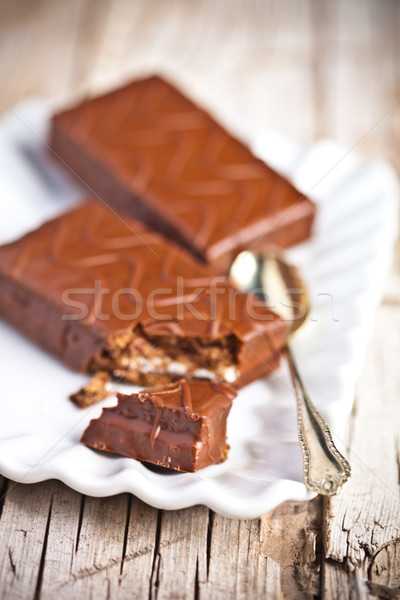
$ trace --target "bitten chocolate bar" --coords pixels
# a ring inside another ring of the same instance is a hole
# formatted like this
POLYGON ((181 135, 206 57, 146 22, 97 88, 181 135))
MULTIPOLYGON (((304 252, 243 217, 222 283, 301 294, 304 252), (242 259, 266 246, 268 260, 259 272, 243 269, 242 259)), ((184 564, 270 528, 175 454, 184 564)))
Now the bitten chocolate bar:
POLYGON ((224 277, 213 277, 209 270, 176 245, 129 217, 120 218, 96 200, 90 200, 79 207, 47 223, 13 243, 0 247, 0 314, 33 340, 76 370, 92 372, 102 371, 141 385, 171 382, 181 378, 212 379, 239 387, 257 378, 268 374, 279 365, 280 351, 285 343, 286 324, 252 295, 236 292, 224 277))
POLYGON ((309 237, 316 206, 284 178, 254 156, 246 146, 230 134, 209 115, 161 77, 151 77, 135 81, 118 90, 82 103, 53 117, 50 141, 51 150, 92 190, 112 206, 145 222, 150 228, 158 230, 193 253, 201 261, 213 264, 219 272, 227 272, 235 256, 244 249, 271 244, 288 247, 309 237))
POLYGON ((206 381, 182 381, 145 390, 129 396, 118 394, 118 405, 111 408, 105 408, 98 419, 93 419, 81 438, 81 442, 94 448, 119 454, 180 471, 192 472, 209 465, 222 462, 227 458, 228 448, 226 437, 226 422, 236 392, 229 386, 206 381))

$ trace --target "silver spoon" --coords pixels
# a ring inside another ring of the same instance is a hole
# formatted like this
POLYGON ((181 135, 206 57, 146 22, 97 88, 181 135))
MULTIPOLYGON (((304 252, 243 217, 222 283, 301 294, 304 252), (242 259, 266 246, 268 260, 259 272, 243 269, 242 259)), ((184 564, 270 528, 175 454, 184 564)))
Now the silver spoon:
POLYGON ((321 495, 331 496, 338 493, 351 475, 350 465, 335 446, 328 425, 311 402, 300 377, 289 343, 289 338, 306 321, 310 308, 309 298, 304 284, 296 268, 286 262, 279 250, 269 249, 259 253, 246 251, 239 254, 231 266, 230 277, 234 285, 241 290, 253 292, 267 303, 272 298, 279 299, 270 307, 284 319, 291 322, 285 351, 289 365, 297 402, 298 426, 298 435, 303 457, 304 480, 307 487, 321 495))

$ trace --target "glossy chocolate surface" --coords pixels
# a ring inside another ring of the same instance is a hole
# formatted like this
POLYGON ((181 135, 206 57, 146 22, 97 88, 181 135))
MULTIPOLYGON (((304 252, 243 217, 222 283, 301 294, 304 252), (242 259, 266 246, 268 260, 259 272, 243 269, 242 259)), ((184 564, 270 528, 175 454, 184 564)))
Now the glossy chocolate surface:
POLYGON ((54 117, 50 141, 53 152, 93 190, 111 205, 146 222, 151 228, 159 230, 194 253, 200 260, 214 264, 220 272, 226 272, 236 254, 250 246, 258 247, 272 243, 286 247, 308 238, 316 207, 286 180, 254 156, 245 144, 233 137, 208 114, 162 78, 156 76, 136 81, 118 90, 85 102, 54 117))
POLYGON ((185 340, 196 339, 199 347, 225 340, 237 349, 238 387, 257 377, 268 374, 277 365, 281 349, 285 342, 286 326, 279 317, 250 295, 235 292, 224 277, 213 277, 207 269, 182 250, 158 234, 147 230, 144 225, 128 217, 120 218, 97 201, 89 200, 76 209, 46 224, 17 241, 0 248, 0 314, 39 344, 77 370, 90 370, 94 357, 99 357, 107 350, 111 352, 124 336, 133 330, 150 339, 155 345, 173 339, 179 347, 185 340))
POLYGON ((118 393, 118 405, 111 408, 105 408, 99 418, 91 421, 81 439, 82 443, 97 449, 108 451, 180 471, 192 472, 209 465, 221 462, 226 459, 228 448, 226 441, 226 421, 236 392, 229 386, 206 381, 186 381, 182 380, 163 387, 149 388, 142 392, 126 396, 118 393))

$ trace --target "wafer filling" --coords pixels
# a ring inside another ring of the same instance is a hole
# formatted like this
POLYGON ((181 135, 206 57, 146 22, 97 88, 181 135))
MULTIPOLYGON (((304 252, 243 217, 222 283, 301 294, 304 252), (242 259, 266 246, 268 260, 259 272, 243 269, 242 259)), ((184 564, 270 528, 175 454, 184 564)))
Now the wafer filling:
POLYGON ((110 347, 92 361, 91 371, 105 370, 132 383, 140 383, 142 374, 148 375, 154 374, 154 380, 162 379, 164 375, 168 380, 182 377, 200 379, 212 379, 230 383, 236 382, 239 374, 238 360, 241 344, 234 335, 228 335, 217 340, 210 338, 183 337, 175 335, 167 335, 147 336, 139 325, 130 333, 114 337, 110 347))

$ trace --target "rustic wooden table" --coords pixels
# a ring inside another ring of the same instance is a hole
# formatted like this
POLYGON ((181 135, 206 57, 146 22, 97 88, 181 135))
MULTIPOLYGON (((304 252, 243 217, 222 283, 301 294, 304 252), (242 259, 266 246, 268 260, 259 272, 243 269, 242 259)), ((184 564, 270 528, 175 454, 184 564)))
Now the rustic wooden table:
MULTIPOLYGON (((387 284, 384 300, 375 320, 375 331, 369 348, 351 419, 349 456, 354 475, 347 489, 333 501, 287 502, 259 520, 242 521, 226 519, 201 506, 173 512, 157 511, 127 494, 101 499, 81 496, 55 480, 30 486, 0 479, 0 587, 2 599, 107 598, 313 598, 400 598, 400 345, 400 252, 396 263, 387 284)), ((110 86, 139 72, 144 63, 155 70, 169 68, 187 78, 203 100, 218 103, 218 93, 231 94, 231 120, 245 116, 249 125, 280 131, 305 142, 327 135, 360 152, 387 159, 400 170, 400 3, 395 0, 196 0, 134 0, 0 1, 0 111, 31 95, 65 100, 71 93, 81 94, 110 86)))

